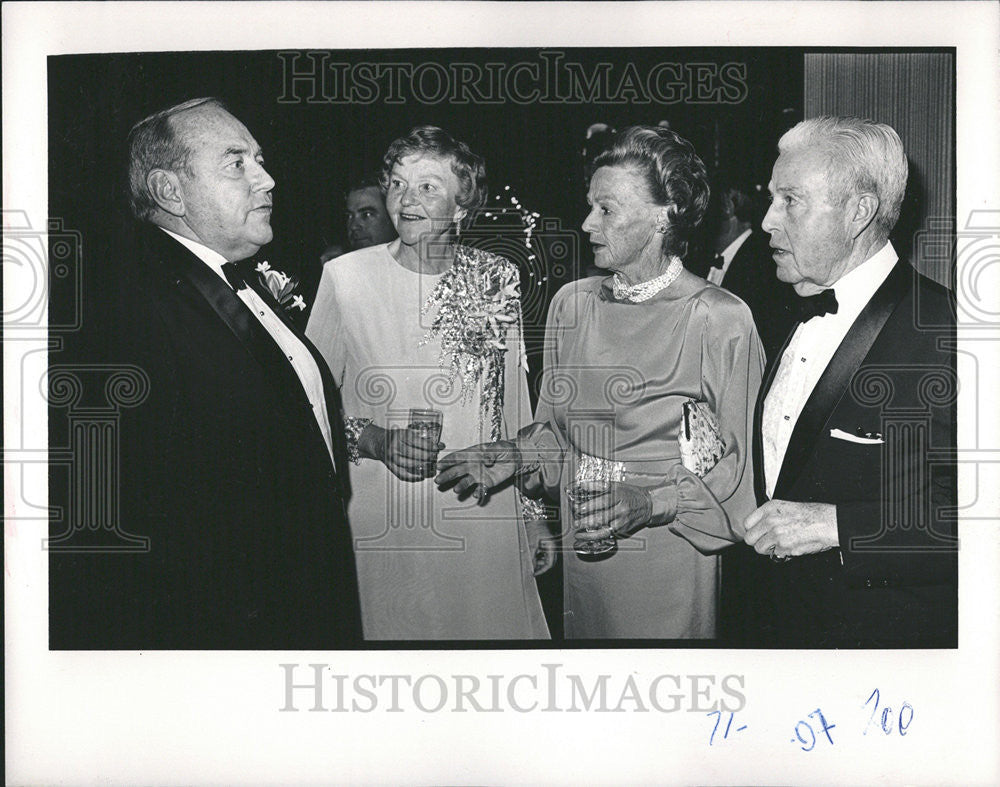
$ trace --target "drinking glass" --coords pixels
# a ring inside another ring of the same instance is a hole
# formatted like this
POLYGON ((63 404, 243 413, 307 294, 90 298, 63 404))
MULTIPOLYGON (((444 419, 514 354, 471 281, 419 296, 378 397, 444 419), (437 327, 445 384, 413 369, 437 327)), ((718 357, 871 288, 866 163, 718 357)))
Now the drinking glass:
MULTIPOLYGON (((412 430, 419 437, 437 444, 440 440, 443 424, 443 414, 440 410, 412 408, 409 413, 408 429, 412 430)), ((429 462, 424 471, 424 476, 428 478, 436 476, 436 463, 437 453, 435 450, 435 458, 429 462)))
MULTIPOLYGON (((610 488, 611 482, 606 480, 589 480, 584 482, 578 481, 566 488, 566 493, 570 502, 572 518, 575 523, 580 518, 577 514, 578 507, 585 502, 603 494, 610 488)), ((616 540, 613 534, 605 538, 587 541, 578 539, 574 541, 574 552, 583 557, 589 557, 601 555, 614 551, 616 547, 616 540)), ((605 526, 601 523, 597 523, 593 529, 600 529, 605 526)))

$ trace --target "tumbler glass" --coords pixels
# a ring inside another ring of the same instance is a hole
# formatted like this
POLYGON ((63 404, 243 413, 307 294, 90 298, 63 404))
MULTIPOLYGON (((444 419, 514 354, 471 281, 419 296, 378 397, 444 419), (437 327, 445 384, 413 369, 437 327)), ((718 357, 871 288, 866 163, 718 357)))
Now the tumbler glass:
MULTIPOLYGON (((412 408, 409 412, 408 428, 417 434, 420 438, 429 440, 436 444, 440 441, 443 423, 443 414, 440 410, 412 408)), ((435 450, 435 459, 429 462, 424 472, 426 479, 436 476, 436 461, 437 453, 435 450)))
MULTIPOLYGON (((575 523, 579 518, 577 512, 579 505, 604 493, 610 488, 611 482, 604 480, 590 480, 586 481, 578 481, 566 488, 566 493, 570 502, 572 518, 575 523)), ((605 554, 616 549, 616 540, 613 534, 605 538, 594 540, 585 540, 575 539, 574 544, 574 551, 579 555, 585 557, 605 554)), ((599 529, 603 527, 603 523, 598 523, 594 529, 599 529)))

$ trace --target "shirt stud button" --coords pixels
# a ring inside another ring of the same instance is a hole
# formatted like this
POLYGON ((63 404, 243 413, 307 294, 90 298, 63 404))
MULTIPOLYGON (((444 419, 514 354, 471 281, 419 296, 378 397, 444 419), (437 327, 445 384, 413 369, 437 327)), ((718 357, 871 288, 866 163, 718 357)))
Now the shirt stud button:
POLYGON ((790 416, 789 415, 785 415, 784 417, 783 415, 784 420, 788 421, 790 420, 790 416))

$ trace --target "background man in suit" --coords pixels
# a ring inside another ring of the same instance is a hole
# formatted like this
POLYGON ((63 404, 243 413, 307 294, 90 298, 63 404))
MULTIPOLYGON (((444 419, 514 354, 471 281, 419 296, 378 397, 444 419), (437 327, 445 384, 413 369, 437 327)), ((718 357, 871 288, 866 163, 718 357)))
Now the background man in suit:
POLYGON ((398 237, 386 210, 384 197, 376 174, 368 174, 353 184, 347 191, 345 199, 346 219, 349 243, 352 250, 388 243, 398 237))
MULTIPOLYGON (((376 173, 368 173, 352 183, 345 194, 345 215, 349 249, 354 250, 390 242, 395 239, 397 235, 386 210, 384 197, 376 173)), ((320 262, 324 263, 346 252, 339 244, 332 244, 321 255, 320 262)))
POLYGON ((886 240, 897 219, 907 179, 907 162, 899 136, 889 126, 851 118, 824 117, 804 121, 782 136, 769 190, 773 199, 762 226, 770 234, 778 278, 792 285, 804 304, 817 307, 800 322, 766 376, 757 407, 755 469, 761 506, 745 520, 745 540, 758 554, 770 556, 770 599, 761 602, 756 643, 805 647, 955 646, 957 642, 957 558, 955 538, 954 313, 950 292, 915 272, 886 240))
POLYGON ((352 550, 345 512, 344 442, 338 393, 321 357, 262 286, 251 264, 238 264, 271 240, 272 179, 264 167, 260 148, 248 130, 215 99, 195 99, 152 115, 136 125, 130 133, 129 186, 133 212, 144 223, 128 266, 132 279, 118 316, 117 343, 106 347, 108 361, 135 364, 149 379, 149 399, 122 420, 120 518, 125 531, 150 538, 148 552, 50 555, 50 645, 55 648, 318 648, 351 645, 360 641, 359 609, 352 550))
POLYGON ((722 175, 716 175, 711 182, 712 194, 706 223, 713 255, 699 275, 735 294, 749 306, 768 359, 776 354, 796 319, 794 290, 787 282, 777 281, 767 233, 753 229, 763 215, 763 208, 757 209, 749 189, 722 175))

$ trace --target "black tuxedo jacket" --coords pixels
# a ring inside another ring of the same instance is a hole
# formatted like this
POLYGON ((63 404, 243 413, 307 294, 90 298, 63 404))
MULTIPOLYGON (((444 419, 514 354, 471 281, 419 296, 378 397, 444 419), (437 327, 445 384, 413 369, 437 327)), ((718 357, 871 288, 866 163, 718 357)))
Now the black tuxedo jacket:
MULTIPOLYGON (((149 398, 133 410, 123 411, 120 424, 120 523, 125 532, 150 538, 148 551, 138 554, 50 554, 50 645, 54 648, 150 649, 155 648, 332 648, 355 645, 361 640, 359 605, 351 539, 345 513, 345 452, 338 393, 325 363, 306 338, 292 328, 317 361, 322 374, 337 462, 332 461, 300 382, 281 350, 231 288, 189 251, 157 228, 143 228, 131 267, 133 277, 119 309, 117 338, 105 348, 107 362, 136 364, 149 377, 149 398)), ((282 310, 258 284, 254 287, 283 318, 282 310)), ((246 278, 255 283, 252 267, 246 278)))
MULTIPOLYGON (((900 261, 860 314, 815 387, 794 428, 774 492, 775 499, 836 504, 840 549, 792 559, 782 564, 758 557, 749 617, 753 622, 750 645, 807 647, 952 647, 957 645, 957 580, 955 427, 956 396, 954 306, 950 293, 900 261), (865 443, 836 438, 830 431, 870 435, 865 443)), ((755 475, 759 503, 765 501, 761 439, 761 411, 781 357, 778 352, 767 369, 755 411, 755 475)))

